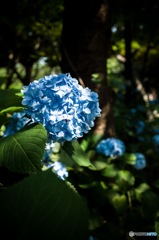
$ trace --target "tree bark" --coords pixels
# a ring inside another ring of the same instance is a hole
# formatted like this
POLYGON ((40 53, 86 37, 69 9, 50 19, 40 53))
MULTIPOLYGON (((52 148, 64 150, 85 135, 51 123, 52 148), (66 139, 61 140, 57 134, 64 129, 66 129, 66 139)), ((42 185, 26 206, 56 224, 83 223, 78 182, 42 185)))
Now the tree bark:
POLYGON ((125 66, 125 74, 124 72, 126 83, 126 103, 129 104, 131 103, 132 97, 132 88, 134 84, 133 85, 132 72, 132 62, 131 45, 132 38, 131 33, 131 21, 127 19, 125 19, 124 24, 125 28, 124 32, 125 44, 125 59, 126 57, 125 66))
POLYGON ((115 132, 113 112, 114 93, 109 87, 107 83, 107 78, 106 61, 110 38, 110 33, 111 33, 109 0, 80 0, 76 1, 72 0, 64 0, 65 8, 63 20, 62 45, 62 62, 61 66, 64 73, 70 72, 71 76, 80 79, 81 78, 84 82, 85 86, 98 93, 99 97, 100 108, 102 109, 102 116, 96 119, 94 131, 95 134, 106 134, 107 137, 111 137, 115 136, 115 132), (97 72, 102 80, 102 83, 98 84, 91 81, 92 75, 97 72))

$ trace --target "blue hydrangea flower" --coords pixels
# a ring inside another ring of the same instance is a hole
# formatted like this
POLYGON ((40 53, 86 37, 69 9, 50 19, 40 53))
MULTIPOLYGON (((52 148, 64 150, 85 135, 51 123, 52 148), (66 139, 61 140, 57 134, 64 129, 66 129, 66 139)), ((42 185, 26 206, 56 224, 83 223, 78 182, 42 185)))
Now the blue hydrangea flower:
POLYGON ((58 177, 62 179, 63 180, 65 180, 65 177, 68 177, 68 172, 65 166, 65 164, 64 166, 61 162, 57 161, 53 163, 49 163, 45 165, 49 168, 52 167, 53 167, 54 171, 57 173, 58 177))
POLYGON ((49 134, 49 138, 56 142, 62 143, 66 141, 76 141, 78 138, 83 136, 83 133, 87 133, 90 128, 94 126, 94 122, 95 118, 101 116, 101 110, 99 107, 98 93, 93 92, 88 88, 84 88, 78 84, 78 81, 70 76, 70 74, 61 74, 55 75, 46 76, 38 81, 35 80, 34 82, 30 83, 28 87, 25 86, 21 92, 24 94, 24 98, 22 102, 23 106, 28 106, 28 110, 24 109, 24 112, 29 116, 30 116, 33 122, 39 122, 45 127, 49 134))
POLYGON ((4 127, 6 128, 3 135, 3 137, 5 137, 11 135, 19 130, 27 124, 30 120, 29 118, 25 117, 24 118, 25 113, 16 112, 11 116, 10 121, 11 122, 4 127))
POLYGON ((131 113, 135 114, 136 113, 136 109, 130 109, 131 113))
POLYGON ((105 155, 106 156, 111 156, 109 157, 117 156, 121 156, 125 150, 125 148, 124 143, 120 140, 113 138, 109 138, 105 140, 101 140, 97 146, 96 148, 98 153, 101 153, 105 155))
POLYGON ((135 153, 136 158, 136 162, 135 165, 132 166, 138 170, 142 170, 141 169, 145 168, 146 164, 145 156, 143 154, 139 153, 135 153))
POLYGON ((153 141, 156 146, 158 146, 159 144, 159 134, 158 134, 154 136, 153 137, 153 141))
POLYGON ((138 121, 136 125, 136 134, 138 134, 142 133, 144 126, 145 125, 143 121, 138 121))

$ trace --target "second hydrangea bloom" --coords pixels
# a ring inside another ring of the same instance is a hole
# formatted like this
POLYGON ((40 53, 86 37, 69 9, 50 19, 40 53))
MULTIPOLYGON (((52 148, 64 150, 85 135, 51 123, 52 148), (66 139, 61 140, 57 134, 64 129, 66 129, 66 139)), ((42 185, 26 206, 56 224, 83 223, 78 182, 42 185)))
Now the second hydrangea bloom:
POLYGON ((100 116, 101 111, 99 107, 98 93, 93 92, 88 88, 84 88, 78 84, 78 81, 74 78, 73 78, 68 74, 60 74, 58 75, 52 75, 44 77, 37 81, 30 83, 28 87, 23 87, 22 93, 24 94, 24 98, 22 104, 29 107, 27 110, 24 110, 31 118, 33 122, 40 122, 45 127, 49 134, 49 138, 56 142, 62 143, 66 141, 76 141, 78 138, 83 136, 83 132, 87 134, 89 129, 94 126, 94 122, 95 118, 100 116))
POLYGON ((137 168, 135 169, 140 170, 146 167, 146 163, 145 156, 143 154, 139 153, 135 153, 136 159, 136 165, 135 163, 134 168, 137 168))
POLYGON ((121 156, 125 150, 125 148, 124 143, 120 140, 113 138, 108 138, 108 139, 100 141, 96 148, 98 153, 101 153, 105 155, 106 156, 111 156, 109 157, 117 156, 121 156))

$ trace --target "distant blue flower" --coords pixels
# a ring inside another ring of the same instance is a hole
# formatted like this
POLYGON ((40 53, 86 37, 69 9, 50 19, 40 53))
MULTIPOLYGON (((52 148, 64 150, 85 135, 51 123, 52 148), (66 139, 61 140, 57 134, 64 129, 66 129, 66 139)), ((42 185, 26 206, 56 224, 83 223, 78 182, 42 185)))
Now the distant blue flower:
POLYGON ((158 134, 154 136, 153 139, 154 144, 157 146, 159 145, 159 134, 158 134))
POLYGON ((155 133, 159 133, 159 129, 158 128, 154 128, 154 131, 155 133))
POLYGON ((101 116, 99 105, 98 94, 92 91, 88 88, 84 88, 78 84, 78 81, 70 76, 70 74, 61 74, 55 75, 46 76, 38 81, 31 82, 28 87, 23 87, 22 93, 24 94, 24 98, 22 102, 23 105, 28 106, 28 110, 24 109, 25 113, 30 116, 33 122, 40 122, 45 127, 49 134, 49 138, 56 142, 64 143, 66 141, 76 141, 78 138, 83 136, 83 133, 87 133, 94 125, 95 118, 101 116))
POLYGON ((25 113, 19 113, 15 112, 10 118, 10 123, 5 126, 6 129, 5 130, 3 136, 4 137, 11 135, 19 130, 27 124, 30 120, 29 118, 25 117, 24 118, 25 113))
POLYGON ((121 156, 125 150, 125 148, 124 143, 120 140, 113 138, 109 138, 105 140, 101 140, 97 146, 96 148, 98 153, 101 153, 105 155, 106 156, 111 156, 109 157, 117 156, 121 156))
POLYGON ((95 237, 90 236, 88 240, 99 240, 94 238, 95 237))
POLYGON ((139 153, 135 153, 134 155, 136 156, 136 161, 135 165, 132 166, 138 170, 142 170, 141 169, 145 168, 146 164, 145 156, 143 154, 139 153))
POLYGON ((134 113, 132 114, 136 113, 136 109, 130 109, 131 113, 134 113))
POLYGON ((145 125, 143 121, 138 121, 136 124, 136 134, 138 134, 142 133, 144 126, 145 125))
POLYGON ((53 167, 54 171, 57 173, 58 177, 62 179, 63 180, 66 178, 64 177, 68 177, 68 172, 65 166, 65 164, 64 166, 61 162, 57 161, 56 162, 47 164, 46 166, 49 167, 53 167))

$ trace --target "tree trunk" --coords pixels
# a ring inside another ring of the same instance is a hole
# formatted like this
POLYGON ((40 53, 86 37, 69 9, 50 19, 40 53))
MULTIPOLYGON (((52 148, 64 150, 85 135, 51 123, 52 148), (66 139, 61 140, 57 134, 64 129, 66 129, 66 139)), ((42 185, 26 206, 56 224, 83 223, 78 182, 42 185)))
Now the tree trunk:
POLYGON ((132 39, 131 32, 131 24, 130 20, 126 19, 124 22, 124 26, 125 28, 124 32, 125 44, 125 51, 126 49, 125 56, 126 60, 125 65, 125 74, 124 72, 126 83, 126 97, 125 99, 127 104, 131 104, 130 103, 132 99, 132 89, 133 85, 132 72, 132 62, 131 57, 132 59, 131 50, 131 43, 132 39))
POLYGON ((108 86, 107 81, 107 77, 106 62, 108 49, 109 45, 110 35, 110 15, 109 0, 80 0, 76 1, 72 0, 64 0, 65 8, 63 21, 62 44, 62 62, 61 66, 64 73, 70 72, 72 77, 81 78, 84 82, 85 86, 98 93, 99 97, 100 108, 102 109, 102 116, 96 120, 94 131, 95 134, 102 134, 106 133, 106 136, 109 137, 115 136, 114 119, 113 114, 114 93, 108 86), (98 84, 91 81, 91 75, 97 72, 102 80, 102 83, 98 84))

